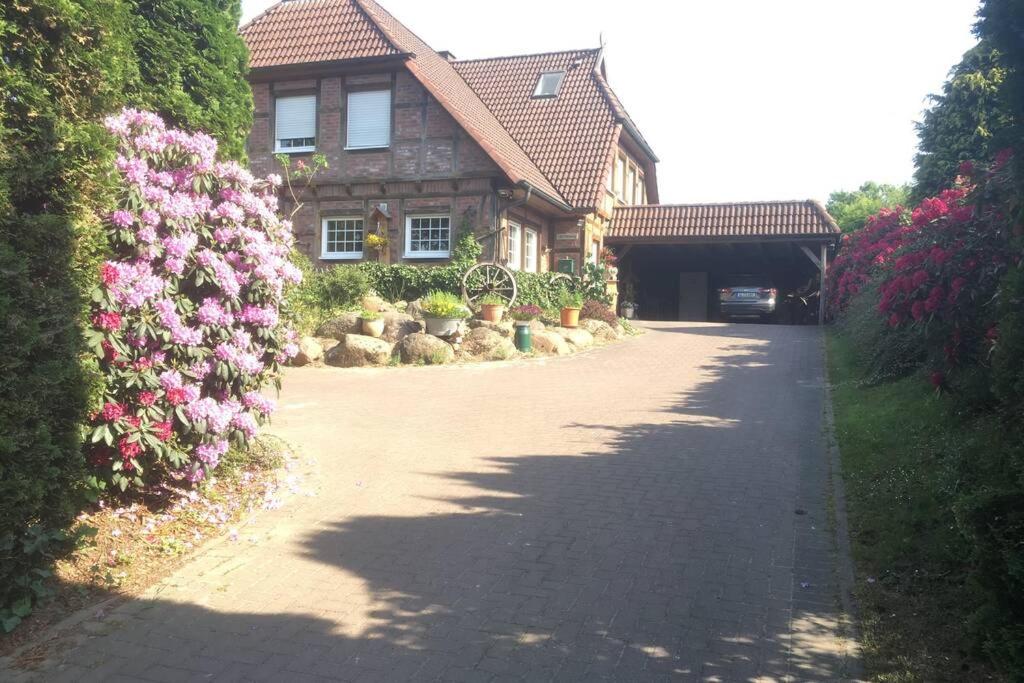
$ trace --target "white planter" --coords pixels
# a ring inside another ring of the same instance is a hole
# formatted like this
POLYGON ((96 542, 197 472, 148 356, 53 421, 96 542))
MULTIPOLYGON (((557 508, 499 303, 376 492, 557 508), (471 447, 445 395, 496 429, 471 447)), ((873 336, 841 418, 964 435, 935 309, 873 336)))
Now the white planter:
POLYGON ((623 317, 627 319, 633 319, 635 312, 635 308, 633 304, 623 304, 621 308, 623 317))
POLYGON ((425 317, 426 329, 427 333, 434 336, 443 337, 451 336, 457 333, 459 329, 459 325, 462 319, 457 317, 453 319, 425 317))

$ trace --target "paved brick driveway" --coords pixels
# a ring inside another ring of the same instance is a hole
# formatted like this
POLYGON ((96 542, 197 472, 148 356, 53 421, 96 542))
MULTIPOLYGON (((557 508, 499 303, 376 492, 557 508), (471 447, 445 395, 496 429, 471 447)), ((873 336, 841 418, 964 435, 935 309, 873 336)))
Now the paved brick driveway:
POLYGON ((824 389, 820 331, 814 328, 664 323, 637 339, 570 358, 460 367, 364 370, 304 369, 290 372, 274 429, 317 459, 316 497, 296 499, 280 510, 263 513, 238 541, 217 543, 142 600, 127 604, 103 620, 82 623, 78 643, 65 650, 43 678, 75 680, 518 680, 836 680, 856 675, 856 648, 843 634, 830 515, 830 462, 823 431, 824 389))

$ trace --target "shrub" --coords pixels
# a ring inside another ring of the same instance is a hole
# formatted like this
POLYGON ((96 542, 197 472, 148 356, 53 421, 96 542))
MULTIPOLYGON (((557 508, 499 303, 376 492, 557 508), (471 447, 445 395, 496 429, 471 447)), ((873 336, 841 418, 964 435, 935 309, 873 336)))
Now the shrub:
POLYGON ((580 319, 593 319, 602 321, 613 326, 618 323, 618 318, 608 305, 600 301, 589 299, 583 303, 580 314, 580 319))
POLYGON ((291 242, 290 225, 276 216, 278 178, 258 181, 234 162, 215 163, 216 142, 208 136, 167 129, 157 115, 127 109, 106 123, 119 140, 120 208, 108 216, 107 231, 115 257, 102 265, 100 286, 94 292, 93 328, 87 336, 107 380, 102 405, 90 424, 90 458, 97 471, 121 490, 171 475, 199 482, 233 443, 242 445, 255 434, 273 406, 259 391, 270 381, 278 382, 278 363, 298 351, 279 311, 285 284, 299 281, 301 273, 288 259, 291 242))
POLYGON ((476 263, 482 250, 471 230, 464 228, 453 251, 451 260, 447 265, 429 266, 406 264, 385 264, 377 262, 363 262, 354 267, 365 275, 371 288, 388 301, 410 300, 420 298, 432 291, 443 291, 455 294, 461 294, 462 279, 467 269, 476 263))
POLYGON ((441 291, 432 291, 422 299, 422 307, 425 314, 434 318, 451 319, 468 318, 469 312, 459 297, 449 292, 441 291))
POLYGON ((516 303, 535 305, 543 308, 554 306, 557 299, 563 291, 572 286, 572 281, 555 272, 539 273, 518 272, 514 274, 518 290, 516 303))
POLYGON ((314 267, 308 258, 296 251, 291 256, 292 261, 302 273, 302 281, 287 291, 288 316, 300 334, 310 334, 325 321, 339 313, 357 308, 369 289, 369 280, 364 272, 355 266, 344 265, 321 268, 314 267))

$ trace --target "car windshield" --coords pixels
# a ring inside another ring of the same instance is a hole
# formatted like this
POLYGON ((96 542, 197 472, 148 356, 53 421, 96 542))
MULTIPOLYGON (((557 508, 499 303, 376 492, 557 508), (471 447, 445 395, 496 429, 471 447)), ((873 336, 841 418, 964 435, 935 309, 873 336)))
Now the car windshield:
POLYGON ((725 279, 726 287, 770 287, 771 283, 769 278, 763 276, 749 275, 735 275, 725 279))

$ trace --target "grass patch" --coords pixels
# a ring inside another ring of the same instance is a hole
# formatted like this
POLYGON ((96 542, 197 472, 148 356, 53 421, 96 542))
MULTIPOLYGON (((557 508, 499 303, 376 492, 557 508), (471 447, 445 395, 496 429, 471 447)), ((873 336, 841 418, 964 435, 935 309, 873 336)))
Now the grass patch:
POLYGON ((872 680, 891 682, 998 680, 967 633, 966 623, 978 605, 967 585, 969 544, 958 529, 955 514, 960 464, 989 451, 1000 438, 994 420, 958 418, 945 397, 936 395, 921 374, 874 386, 865 385, 854 343, 832 329, 828 336, 829 368, 833 391, 836 433, 841 451, 853 555, 856 567, 856 589, 866 670, 872 680))

